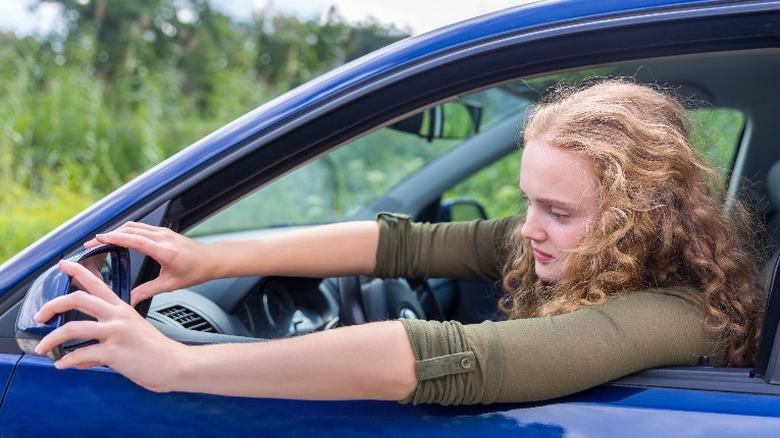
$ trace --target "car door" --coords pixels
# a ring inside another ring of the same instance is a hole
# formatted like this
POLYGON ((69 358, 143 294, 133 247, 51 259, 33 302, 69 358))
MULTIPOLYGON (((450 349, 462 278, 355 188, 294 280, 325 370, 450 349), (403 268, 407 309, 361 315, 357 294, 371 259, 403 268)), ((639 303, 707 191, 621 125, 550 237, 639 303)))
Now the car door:
MULTIPOLYGON (((665 433, 717 431, 766 433, 779 429, 780 397, 777 387, 749 377, 749 370, 668 370, 656 379, 652 374, 596 388, 564 399, 544 403, 466 407, 412 406, 386 402, 313 402, 241 398, 178 393, 160 394, 144 390, 107 368, 57 371, 47 358, 20 354, 13 342, 13 323, 22 297, 35 276, 94 234, 130 220, 146 219, 185 232, 245 194, 276 179, 306 161, 436 103, 493 86, 589 68, 603 68, 607 74, 637 72, 652 63, 652 75, 685 78, 700 72, 710 82, 728 79, 744 70, 736 63, 751 61, 774 67, 780 32, 780 6, 775 2, 693 2, 679 5, 664 1, 644 7, 631 2, 615 5, 573 0, 564 8, 550 3, 497 14, 394 46, 331 74, 245 116, 119 190, 0 268, 0 342, 0 379, 7 382, 0 409, 2 435, 32 435, 55 431, 81 435, 101 433, 109 435, 187 433, 198 436, 220 433, 397 435, 402 434, 451 435, 455 432, 482 435, 508 431, 557 436, 567 433, 633 433, 643 426, 665 433)), ((478 162, 458 176, 430 179, 424 190, 413 178, 405 180, 359 214, 370 216, 388 206, 417 216, 459 180, 488 164, 478 162)), ((739 150, 733 172, 739 175, 759 175, 773 156, 757 147, 739 150)), ((752 109, 774 111, 778 82, 761 76, 755 64, 740 80, 759 80, 766 99, 752 109)), ((154 263, 139 262, 135 280, 141 282, 154 274, 154 263)), ((772 125, 756 123, 753 141, 771 137, 772 125)))

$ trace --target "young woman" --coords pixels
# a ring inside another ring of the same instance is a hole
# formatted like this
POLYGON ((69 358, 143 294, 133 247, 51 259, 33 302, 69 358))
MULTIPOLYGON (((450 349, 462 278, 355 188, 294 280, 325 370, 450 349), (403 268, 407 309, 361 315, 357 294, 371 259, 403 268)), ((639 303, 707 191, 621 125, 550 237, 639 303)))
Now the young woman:
POLYGON ((82 266, 62 262, 60 268, 77 279, 86 289, 48 302, 36 317, 42 322, 61 312, 76 308, 98 320, 71 322, 47 336, 36 349, 42 354, 69 338, 97 338, 100 343, 76 350, 55 363, 58 368, 106 365, 153 391, 185 391, 247 396, 313 399, 380 399, 449 404, 539 400, 565 395, 650 367, 695 364, 704 355, 714 364, 743 366, 751 363, 759 332, 761 309, 756 259, 751 247, 749 219, 736 205, 727 216, 722 209, 722 190, 711 184, 716 179, 691 148, 685 120, 686 111, 676 100, 650 87, 613 79, 578 88, 561 87, 533 110, 524 129, 519 188, 529 207, 524 217, 465 223, 413 224, 404 216, 381 214, 376 222, 341 223, 240 242, 198 243, 166 229, 130 223, 86 244, 111 243, 134 249, 160 262, 161 275, 131 292, 134 304, 161 292, 185 287, 214 278, 254 275, 465 277, 502 279, 507 294, 499 305, 509 320, 472 325, 413 320, 386 321, 336 329, 299 337, 258 343, 185 346, 163 336, 82 266))

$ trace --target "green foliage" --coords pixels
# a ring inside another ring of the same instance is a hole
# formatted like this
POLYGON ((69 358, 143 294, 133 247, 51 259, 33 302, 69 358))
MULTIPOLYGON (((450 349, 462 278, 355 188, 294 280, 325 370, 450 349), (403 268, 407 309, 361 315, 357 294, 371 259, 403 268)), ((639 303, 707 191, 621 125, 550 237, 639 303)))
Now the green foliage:
POLYGON ((691 136, 694 146, 705 159, 708 165, 716 169, 724 178, 731 169, 738 143, 741 139, 745 124, 745 115, 738 110, 729 108, 700 108, 690 111, 692 128, 691 136))
POLYGON ((68 31, 37 39, 0 33, 0 181, 1 185, 0 263, 113 189, 226 123, 295 86, 345 61, 353 28, 368 29, 362 34, 387 38, 366 45, 366 50, 376 49, 378 45, 407 36, 375 25, 348 25, 333 9, 324 24, 311 20, 265 14, 256 17, 253 23, 241 24, 210 8, 207 0, 147 0, 128 2, 109 0, 45 0, 61 4, 68 31), (266 47, 274 47, 273 59, 264 56, 266 47))
POLYGON ((18 186, 14 186, 11 193, 5 192, 0 206, 4 213, 0 217, 0 242, 4 242, 0 250, 0 260, 4 261, 12 256, 47 232, 53 229, 71 217, 74 213, 84 209, 95 200, 74 191, 69 187, 54 186, 44 195, 33 193, 18 186))

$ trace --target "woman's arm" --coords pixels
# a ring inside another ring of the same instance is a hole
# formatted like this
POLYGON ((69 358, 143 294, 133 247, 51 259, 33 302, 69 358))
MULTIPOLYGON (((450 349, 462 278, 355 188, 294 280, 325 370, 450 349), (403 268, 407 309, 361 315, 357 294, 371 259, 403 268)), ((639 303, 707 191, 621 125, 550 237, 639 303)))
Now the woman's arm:
POLYGON ((374 270, 379 237, 379 227, 375 221, 339 223, 268 235, 254 240, 228 241, 204 243, 193 240, 167 229, 131 222, 111 232, 99 235, 85 245, 89 247, 104 243, 114 244, 132 249, 155 259, 161 266, 161 272, 157 278, 135 288, 131 294, 133 305, 158 293, 198 284, 211 279, 240 276, 267 275, 289 275, 319 277, 368 274, 374 270))
POLYGON ((253 344, 226 344, 192 347, 181 357, 171 390, 229 395, 320 400, 377 399, 401 401, 413 391, 417 383, 414 371, 415 358, 406 331, 399 321, 386 321, 325 331, 299 337, 253 344))
POLYGON ((243 396, 327 400, 340 399, 367 399, 400 400, 410 394, 417 384, 414 368, 415 358, 406 332, 400 322, 392 321, 342 328, 294 338, 248 344, 225 344, 202 346, 187 346, 166 338, 84 267, 74 263, 60 262, 60 268, 82 284, 87 292, 75 292, 51 301, 45 305, 36 316, 37 321, 46 321, 56 314, 75 309, 94 317, 98 321, 79 321, 69 322, 43 339, 36 349, 41 355, 69 339, 98 339, 99 343, 73 351, 56 362, 56 368, 108 366, 144 387, 156 391, 181 391, 243 396))
POLYGON ((259 239, 240 242, 236 241, 221 241, 213 244, 213 249, 220 262, 216 267, 216 273, 220 278, 225 277, 263 275, 276 275, 322 277, 349 275, 367 275, 374 270, 379 234, 379 228, 375 221, 337 223, 288 232, 272 234, 259 239))

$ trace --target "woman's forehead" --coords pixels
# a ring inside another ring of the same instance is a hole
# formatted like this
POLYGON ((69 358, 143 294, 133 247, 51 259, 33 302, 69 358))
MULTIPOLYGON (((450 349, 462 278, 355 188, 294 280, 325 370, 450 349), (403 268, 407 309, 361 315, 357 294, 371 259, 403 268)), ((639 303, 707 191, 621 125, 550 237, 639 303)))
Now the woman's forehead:
POLYGON ((520 189, 528 197, 569 204, 579 204, 585 199, 596 199, 598 192, 598 181, 595 176, 592 162, 590 158, 577 152, 553 146, 546 137, 542 137, 527 142, 524 148, 521 162, 519 183, 520 189))

